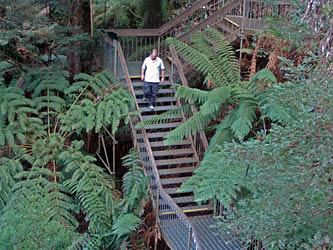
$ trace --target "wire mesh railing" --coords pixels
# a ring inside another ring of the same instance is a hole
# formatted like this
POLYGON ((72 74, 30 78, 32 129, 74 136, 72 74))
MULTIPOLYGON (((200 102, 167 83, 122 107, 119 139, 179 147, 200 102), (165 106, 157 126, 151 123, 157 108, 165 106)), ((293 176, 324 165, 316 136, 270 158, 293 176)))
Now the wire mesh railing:
POLYGON ((272 4, 261 0, 246 0, 242 1, 236 6, 227 14, 227 18, 228 18, 239 24, 243 23, 243 28, 253 30, 263 29, 267 23, 267 18, 272 17, 285 17, 289 16, 291 8, 291 4, 287 1, 277 1, 272 4))
MULTIPOLYGON (((149 179, 148 183, 155 210, 156 210, 157 223, 165 240, 172 249, 182 249, 201 250, 202 248, 196 231, 189 219, 182 211, 172 199, 164 190, 161 184, 157 168, 146 132, 143 128, 139 129, 135 128, 136 124, 142 120, 141 113, 136 117, 129 117, 133 142, 137 149, 144 164, 144 170, 149 179)), ((135 110, 140 111, 139 107, 137 103, 134 91, 128 71, 124 55, 119 42, 115 40, 106 39, 107 46, 105 44, 106 53, 105 64, 109 69, 115 73, 132 94, 135 101, 135 110)))

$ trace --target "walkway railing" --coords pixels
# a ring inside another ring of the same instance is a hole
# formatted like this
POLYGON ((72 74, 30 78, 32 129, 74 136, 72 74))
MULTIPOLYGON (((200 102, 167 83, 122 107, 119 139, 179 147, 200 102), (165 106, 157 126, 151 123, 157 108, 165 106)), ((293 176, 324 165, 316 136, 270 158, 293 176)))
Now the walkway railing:
POLYGON ((202 30, 208 26, 219 26, 229 36, 227 40, 233 40, 243 32, 246 33, 250 31, 262 29, 266 23, 266 18, 270 16, 288 16, 291 4, 286 1, 277 1, 273 4, 266 3, 261 0, 202 0, 197 2, 176 17, 157 29, 110 29, 106 31, 117 33, 123 50, 126 61, 142 61, 148 55, 152 48, 157 48, 159 52, 160 57, 166 56, 168 49, 165 41, 167 37, 175 37, 183 41, 188 41, 190 36, 197 31, 202 30))
MULTIPOLYGON (((142 119, 140 112, 137 117, 129 117, 133 141, 139 152, 142 160, 144 161, 144 167, 145 173, 149 178, 149 186, 156 212, 156 216, 158 224, 163 235, 172 235, 172 237, 164 238, 172 249, 186 249, 201 250, 202 248, 195 229, 192 223, 184 213, 180 209, 168 194, 164 190, 161 184, 156 164, 145 129, 136 129, 135 125, 143 120, 142 119)), ((123 74, 127 87, 135 99, 135 107, 136 111, 140 110, 137 102, 129 73, 127 67, 125 58, 120 43, 114 39, 113 41, 106 37, 106 41, 107 45, 111 51, 108 58, 113 58, 113 64, 109 61, 107 65, 111 66, 114 71, 114 65, 121 65, 123 74)), ((116 70, 116 75, 118 74, 116 70)))

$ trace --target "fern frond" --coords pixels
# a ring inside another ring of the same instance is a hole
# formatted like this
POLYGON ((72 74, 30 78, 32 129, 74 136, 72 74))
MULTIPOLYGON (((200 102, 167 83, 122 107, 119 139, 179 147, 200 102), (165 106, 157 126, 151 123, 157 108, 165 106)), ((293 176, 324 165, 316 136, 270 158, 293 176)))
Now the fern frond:
POLYGON ((15 177, 15 175, 23 170, 23 167, 20 161, 10 159, 6 158, 2 157, 4 158, 0 158, 0 180, 1 178, 0 187, 0 209, 2 209, 7 203, 10 199, 12 194, 12 190, 16 182, 15 177))
POLYGON ((204 156, 204 159, 201 163, 199 168, 195 171, 195 175, 193 176, 181 186, 180 191, 193 191, 197 202, 204 201, 211 199, 218 199, 222 204, 228 208, 232 202, 237 196, 237 191, 239 191, 243 182, 243 178, 245 175, 246 167, 233 166, 232 159, 229 159, 228 155, 221 152, 213 152, 204 156))
POLYGON ((257 95, 257 98, 258 104, 264 114, 268 117, 273 121, 278 121, 284 123, 288 123, 293 122, 294 118, 288 107, 286 103, 282 101, 283 99, 279 97, 279 91, 282 91, 282 89, 277 88, 275 89, 268 89, 257 95))
POLYGON ((269 70, 265 68, 257 72, 251 79, 251 80, 246 83, 245 86, 247 90, 253 93, 258 93, 262 91, 266 88, 271 86, 277 84, 277 80, 274 74, 269 70))
POLYGON ((113 234, 117 236, 118 239, 123 236, 125 235, 129 235, 135 231, 141 223, 141 219, 137 216, 133 214, 125 214, 120 216, 119 216, 113 226, 112 225, 113 234))
POLYGON ((34 71, 30 71, 27 75, 26 84, 23 86, 28 90, 33 92, 32 98, 34 98, 39 96, 43 96, 45 91, 58 91, 62 93, 69 87, 69 81, 68 83, 69 73, 66 71, 59 70, 55 68, 50 67, 46 68, 42 68, 38 70, 34 71))
POLYGON ((228 116, 224 118, 222 122, 215 126, 216 128, 216 130, 214 136, 210 139, 209 146, 205 154, 208 154, 216 150, 217 148, 225 143, 228 143, 232 141, 233 135, 231 128, 231 121, 230 116, 228 116))
POLYGON ((226 104, 228 103, 230 98, 231 98, 231 88, 229 87, 219 87, 221 88, 216 88, 211 91, 206 101, 200 108, 200 112, 201 112, 205 115, 209 115, 214 119, 216 119, 217 115, 220 113, 222 104, 226 104))
POLYGON ((98 73, 93 76, 83 73, 77 74, 74 78, 75 82, 71 87, 66 90, 66 94, 73 97, 75 96, 76 97, 81 94, 82 91, 89 91, 88 87, 89 88, 90 88, 94 91, 95 95, 99 96, 102 95, 105 90, 110 88, 113 84, 113 86, 117 86, 119 81, 115 80, 115 77, 107 70, 98 73))
POLYGON ((13 72, 19 70, 19 69, 15 64, 7 62, 8 61, 0 61, 0 75, 2 75, 6 73, 13 72))
POLYGON ((72 173, 71 179, 65 181, 65 185, 70 191, 73 194, 78 198, 85 212, 87 221, 89 221, 89 230, 94 233, 101 232, 105 232, 110 229, 115 211, 115 202, 117 198, 114 188, 114 181, 98 166, 94 164, 95 158, 83 155, 82 152, 71 150, 61 153, 60 158, 64 163, 66 172, 72 173))
POLYGON ((224 74, 227 80, 225 81, 228 83, 237 83, 241 80, 239 67, 237 58, 233 49, 229 42, 226 41, 224 35, 216 29, 210 28, 206 28, 203 32, 207 40, 211 41, 212 46, 212 50, 216 53, 218 59, 216 63, 222 66, 221 74, 224 74))
POLYGON ((241 100, 239 106, 233 111, 231 128, 235 136, 241 140, 249 133, 252 127, 252 123, 254 120, 256 116, 256 112, 257 106, 255 102, 251 100, 247 99, 243 100, 241 100))
POLYGON ((123 212, 132 212, 136 209, 141 207, 140 205, 143 200, 147 199, 148 195, 147 178, 144 174, 143 169, 143 163, 136 149, 135 148, 130 150, 126 156, 122 158, 124 166, 128 168, 128 172, 123 176, 123 184, 122 184, 125 201, 125 204, 120 207, 123 212))
POLYGON ((87 246, 91 239, 90 239, 89 235, 85 234, 84 234, 76 240, 72 242, 71 246, 70 246, 66 249, 71 250, 80 250, 85 249, 86 245, 87 246))
POLYGON ((165 137, 164 143, 166 145, 181 141, 185 138, 186 138, 204 129, 212 119, 210 113, 209 115, 205 115, 200 111, 196 113, 191 117, 184 123, 179 126, 175 129, 168 133, 165 137))
POLYGON ((60 113, 64 107, 65 105, 65 101, 64 99, 57 96, 48 95, 46 96, 41 96, 33 99, 36 105, 36 108, 40 111, 46 108, 53 110, 58 113, 60 113))
POLYGON ((222 75, 220 73, 218 68, 215 64, 210 61, 209 57, 204 54, 203 54, 186 44, 174 38, 169 37, 168 39, 167 37, 167 43, 171 46, 175 47, 175 48, 186 60, 192 64, 201 72, 206 76, 210 73, 214 78, 214 82, 226 82, 227 79, 222 75))
POLYGON ((121 121, 128 122, 127 117, 130 111, 134 106, 134 100, 128 90, 121 88, 113 75, 107 71, 104 71, 93 76, 90 76, 82 73, 76 76, 75 79, 82 80, 73 84, 65 93, 71 97, 76 97, 76 103, 75 101, 70 110, 65 114, 60 115, 59 117, 63 124, 61 129, 64 131, 73 131, 76 133, 80 133, 84 131, 88 132, 94 129, 97 134, 102 128, 111 126, 112 135, 116 132, 120 125, 121 121), (83 93, 90 93, 91 88, 99 96, 85 95, 83 93))
POLYGON ((174 84, 176 91, 175 97, 179 98, 183 98, 186 102, 190 102, 192 101, 197 104, 200 105, 204 103, 207 100, 210 93, 210 92, 197 89, 193 88, 191 88, 176 84, 174 84))

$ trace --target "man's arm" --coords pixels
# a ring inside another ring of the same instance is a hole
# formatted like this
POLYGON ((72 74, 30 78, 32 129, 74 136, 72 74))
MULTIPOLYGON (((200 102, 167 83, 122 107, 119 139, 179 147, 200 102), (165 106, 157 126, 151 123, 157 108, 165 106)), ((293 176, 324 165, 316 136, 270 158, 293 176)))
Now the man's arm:
POLYGON ((161 81, 163 83, 165 79, 165 71, 163 68, 161 71, 162 76, 161 81))
POLYGON ((145 68, 142 68, 141 73, 141 80, 144 81, 144 76, 145 68))
POLYGON ((144 81, 144 76, 145 70, 147 66, 146 63, 146 59, 145 59, 142 66, 141 75, 141 80, 144 81))

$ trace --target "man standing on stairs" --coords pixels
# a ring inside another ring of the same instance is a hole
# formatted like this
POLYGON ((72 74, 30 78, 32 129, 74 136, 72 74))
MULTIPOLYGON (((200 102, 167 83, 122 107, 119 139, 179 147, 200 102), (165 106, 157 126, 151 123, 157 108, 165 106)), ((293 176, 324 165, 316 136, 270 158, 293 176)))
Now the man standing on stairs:
POLYGON ((163 83, 164 79, 165 67, 161 58, 157 57, 157 50, 153 48, 151 55, 144 60, 142 67, 141 76, 141 80, 144 81, 144 101, 148 101, 148 109, 153 110, 159 87, 159 82, 163 83), (160 81, 160 73, 162 77, 160 81), (149 102, 148 99, 147 99, 150 95, 149 102))

